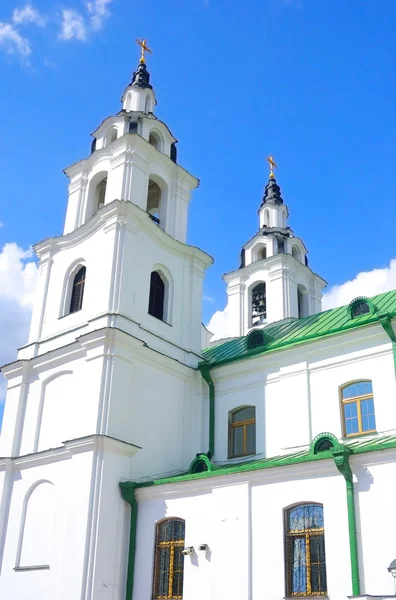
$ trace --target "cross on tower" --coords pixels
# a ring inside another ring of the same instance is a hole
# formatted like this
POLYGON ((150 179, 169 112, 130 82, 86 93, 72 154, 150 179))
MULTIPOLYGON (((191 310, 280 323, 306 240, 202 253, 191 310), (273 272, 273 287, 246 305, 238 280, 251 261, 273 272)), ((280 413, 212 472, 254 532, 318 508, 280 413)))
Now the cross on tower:
POLYGON ((147 46, 147 40, 143 39, 144 40, 138 40, 137 38, 136 43, 141 46, 141 52, 140 63, 145 63, 145 52, 150 52, 148 53, 152 54, 152 50, 147 46))
POLYGON ((272 155, 268 157, 266 157, 266 159, 270 165, 270 178, 275 178, 275 175, 273 169, 276 168, 277 168, 277 164, 275 163, 272 155))

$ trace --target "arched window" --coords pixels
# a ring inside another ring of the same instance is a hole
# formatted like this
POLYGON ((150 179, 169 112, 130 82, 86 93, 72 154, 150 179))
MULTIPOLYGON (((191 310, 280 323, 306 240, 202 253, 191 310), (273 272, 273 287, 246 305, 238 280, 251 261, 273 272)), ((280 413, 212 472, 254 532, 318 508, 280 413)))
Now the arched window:
POLYGON ((270 210, 266 209, 264 211, 264 226, 270 227, 270 218, 269 211, 270 210))
POLYGON ((147 211, 151 216, 155 217, 159 224, 159 214, 161 198, 161 189, 157 183, 151 179, 149 181, 147 201, 147 211))
POLYGON ((156 270, 151 273, 150 283, 149 304, 148 313, 153 316, 161 320, 164 320, 165 287, 165 284, 159 273, 156 270))
POLYGON ((184 558, 182 552, 185 541, 185 520, 174 518, 158 523, 156 527, 155 553, 154 568, 153 597, 155 600, 164 599, 181 599, 183 595, 183 586, 184 558))
POLYGON ((286 564, 286 596, 318 596, 327 594, 327 584, 325 550, 323 505, 314 503, 306 503, 293 507, 285 512, 286 564))
POLYGON ((251 319, 251 327, 256 326, 261 324, 265 322, 266 318, 266 286, 263 281, 255 286, 252 290, 252 299, 251 303, 252 308, 251 319))
POLYGON ((259 259, 262 260, 263 260, 267 258, 267 249, 265 245, 260 251, 259 254, 259 259))
POLYGON ((298 318, 302 318, 309 315, 309 302, 308 293, 305 287, 299 284, 297 287, 297 294, 298 314, 298 318))
POLYGON ((229 412, 229 437, 228 435, 229 446, 228 457, 232 458, 256 454, 256 431, 255 406, 245 406, 229 412))
POLYGON ((368 303, 364 300, 360 300, 353 305, 351 313, 352 318, 355 318, 362 315, 370 313, 370 307, 368 303))
POLYGON ((84 291, 86 275, 86 267, 82 266, 77 272, 74 278, 72 286, 71 295, 70 306, 69 313, 73 313, 78 311, 82 308, 84 291))
POLYGON ((247 338, 247 348, 249 349, 258 347, 263 345, 264 343, 263 331, 259 330, 258 331, 254 331, 249 334, 247 338))
POLYGON ((107 186, 107 177, 98 183, 98 184, 96 188, 95 197, 96 210, 98 210, 104 206, 107 186))
POLYGON ((343 427, 345 436, 351 436, 369 432, 376 432, 376 426, 372 381, 357 381, 341 388, 341 397, 343 417, 343 427))

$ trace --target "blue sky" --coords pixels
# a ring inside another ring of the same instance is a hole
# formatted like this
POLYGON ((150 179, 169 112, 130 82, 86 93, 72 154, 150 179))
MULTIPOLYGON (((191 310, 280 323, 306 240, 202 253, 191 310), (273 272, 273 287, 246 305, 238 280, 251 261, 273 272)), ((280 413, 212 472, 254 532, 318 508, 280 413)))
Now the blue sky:
MULTIPOLYGON (((25 250, 40 239, 61 233, 67 196, 67 181, 61 170, 90 152, 90 134, 105 117, 120 110, 120 96, 138 62, 137 37, 146 37, 154 52, 147 61, 158 102, 157 115, 166 122, 179 141, 179 162, 200 179, 200 188, 194 193, 189 216, 189 241, 213 255, 216 260, 205 281, 204 321, 227 304, 222 274, 237 267, 240 248, 258 228, 257 211, 268 175, 264 157, 273 153, 279 165, 277 179, 290 210, 290 225, 309 247, 310 266, 333 286, 354 279, 359 272, 387 267, 396 254, 392 225, 396 216, 396 184, 394 174, 396 131, 394 100, 396 93, 396 2, 392 0, 251 0, 233 3, 228 0, 147 0, 143 3, 123 0, 61 1, 37 0, 31 3, 3 0, 0 6, 1 155, 0 248, 10 242, 25 250)), ((7 304, 26 308, 23 301, 7 298, 7 304)), ((32 259, 25 255, 20 258, 21 267, 32 259)), ((6 340, 7 329, 4 324, 0 336, 6 340)))

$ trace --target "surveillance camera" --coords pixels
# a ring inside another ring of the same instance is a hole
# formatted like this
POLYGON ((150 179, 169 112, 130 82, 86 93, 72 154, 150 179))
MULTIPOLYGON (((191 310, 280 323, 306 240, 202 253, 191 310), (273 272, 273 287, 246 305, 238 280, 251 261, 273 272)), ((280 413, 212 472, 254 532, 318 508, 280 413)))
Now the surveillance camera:
POLYGON ((186 556, 194 553, 194 547, 192 546, 188 546, 190 547, 186 547, 182 550, 182 554, 186 556))
POLYGON ((206 552, 210 549, 209 548, 208 544, 201 544, 198 546, 198 550, 202 552, 206 552))

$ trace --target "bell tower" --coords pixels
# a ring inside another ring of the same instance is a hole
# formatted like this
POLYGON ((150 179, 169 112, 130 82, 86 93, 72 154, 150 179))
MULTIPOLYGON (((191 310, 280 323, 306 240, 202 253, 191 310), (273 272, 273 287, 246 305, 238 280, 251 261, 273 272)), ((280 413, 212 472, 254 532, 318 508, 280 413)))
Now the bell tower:
POLYGON ((187 470, 192 456, 201 450, 206 430, 201 406, 197 402, 196 389, 202 380, 196 368, 201 358, 201 312, 203 276, 213 259, 199 249, 186 244, 187 215, 191 192, 197 187, 199 181, 177 162, 176 141, 166 124, 155 116, 156 99, 144 58, 147 46, 144 41, 144 53, 122 97, 122 110, 106 118, 94 132, 90 155, 64 169, 69 180, 67 209, 63 236, 45 239, 34 247, 39 260, 38 284, 28 343, 19 350, 17 360, 1 369, 8 383, 0 450, 0 481, 0 597, 52 600, 55 588, 59 600, 105 598, 125 596, 127 549, 125 542, 129 514, 119 492, 119 480, 187 470))
POLYGON ((309 268, 306 248, 302 240, 296 236, 287 224, 289 212, 283 200, 273 169, 275 165, 273 158, 269 157, 271 169, 269 178, 258 213, 259 217, 259 229, 255 236, 244 245, 241 252, 241 263, 238 270, 225 274, 223 278, 227 282, 228 305, 228 337, 235 337, 246 335, 252 328, 259 327, 288 318, 299 318, 320 312, 322 295, 321 290, 327 283, 309 268))

